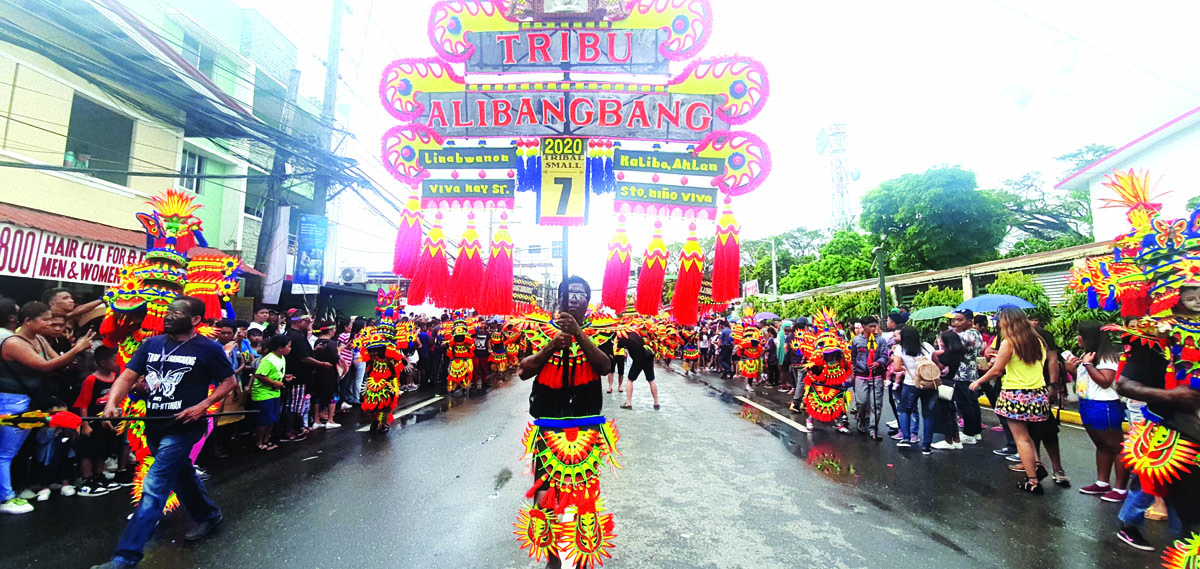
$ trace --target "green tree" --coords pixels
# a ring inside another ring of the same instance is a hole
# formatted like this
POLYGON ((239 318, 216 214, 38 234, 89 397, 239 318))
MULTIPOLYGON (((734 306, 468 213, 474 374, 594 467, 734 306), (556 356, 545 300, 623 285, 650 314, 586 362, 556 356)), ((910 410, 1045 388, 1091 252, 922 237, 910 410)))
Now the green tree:
POLYGON ((1114 151, 1115 147, 1093 143, 1079 148, 1072 152, 1055 157, 1056 161, 1067 163, 1067 168, 1061 179, 1064 179, 1075 173, 1114 151))
POLYGON ((1092 238, 1091 215, 1088 191, 1058 190, 1048 188, 1040 172, 1029 172, 1019 178, 1006 180, 1002 189, 995 191, 1008 213, 1009 229, 1019 236, 1044 241, 1052 241, 1066 237, 1075 242, 1090 242, 1092 238))
POLYGON ((818 288, 866 279, 870 277, 873 273, 870 263, 859 258, 836 255, 827 255, 814 262, 793 266, 791 271, 785 277, 781 278, 780 287, 781 293, 801 292, 818 288))
POLYGON ((1063 302, 1054 307, 1052 320, 1043 327, 1052 334, 1057 344, 1064 349, 1070 349, 1078 354, 1076 347, 1076 325, 1080 322, 1087 320, 1093 320, 1106 324, 1112 324, 1119 323, 1120 319, 1119 312, 1111 312, 1100 309, 1088 309, 1087 304, 1087 298, 1085 294, 1072 291, 1063 302))
POLYGON ((1005 253, 1004 258, 1008 258, 1037 253, 1056 250, 1091 243, 1092 239, 1074 236, 1065 236, 1047 241, 1034 238, 1028 238, 1016 243, 1005 253))
MULTIPOLYGON (((932 286, 917 293, 911 304, 911 310, 914 312, 921 309, 936 306, 946 306, 955 307, 963 302, 963 293, 960 289, 947 288, 943 289, 937 286, 932 286)), ((943 329, 947 322, 946 318, 937 318, 926 320, 910 320, 910 324, 919 330, 924 340, 931 341, 938 330, 943 329)))
POLYGON ((836 255, 852 258, 859 258, 870 261, 870 247, 865 237, 856 232, 848 230, 842 230, 835 233, 829 241, 820 247, 819 252, 822 257, 836 255))
POLYGON ((928 269, 940 269, 993 259, 1008 227, 1008 218, 1004 206, 993 193, 977 191, 974 173, 958 167, 937 167, 920 174, 909 174, 885 182, 862 197, 861 225, 871 234, 876 242, 883 244, 890 256, 891 270, 897 272, 928 269))
POLYGON ((1195 196, 1191 198, 1186 202, 1186 207, 1189 212, 1194 210, 1198 206, 1200 206, 1200 196, 1195 196))
POLYGON ((1049 299, 1043 287, 1034 281, 1032 275, 1017 271, 1019 272, 1004 272, 997 274, 996 280, 985 288, 985 292, 989 294, 1000 294, 1016 296, 1033 304, 1034 308, 1025 311, 1032 318, 1036 318, 1046 322, 1053 314, 1049 299))

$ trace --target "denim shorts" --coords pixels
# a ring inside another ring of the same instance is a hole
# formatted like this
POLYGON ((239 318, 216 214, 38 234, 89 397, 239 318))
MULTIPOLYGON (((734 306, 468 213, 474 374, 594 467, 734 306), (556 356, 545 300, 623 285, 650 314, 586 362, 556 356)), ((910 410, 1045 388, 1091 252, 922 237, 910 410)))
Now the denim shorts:
POLYGON ((1083 424, 1087 427, 1098 430, 1121 429, 1125 416, 1125 408, 1121 400, 1099 400, 1079 399, 1079 410, 1083 424))

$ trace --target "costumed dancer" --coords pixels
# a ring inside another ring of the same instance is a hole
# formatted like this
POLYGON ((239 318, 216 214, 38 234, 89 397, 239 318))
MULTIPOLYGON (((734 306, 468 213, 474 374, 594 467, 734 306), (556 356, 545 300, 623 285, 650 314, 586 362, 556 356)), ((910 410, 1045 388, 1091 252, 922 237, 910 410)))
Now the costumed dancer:
POLYGON ((514 370, 518 367, 526 341, 524 333, 511 322, 507 322, 504 327, 506 352, 509 358, 509 370, 514 370))
POLYGON ((804 317, 799 317, 794 324, 792 336, 786 339, 786 349, 784 361, 790 368, 794 382, 793 399, 789 406, 789 410, 794 413, 804 413, 804 400, 808 392, 808 384, 806 377, 808 372, 806 352, 804 347, 806 343, 805 336, 812 333, 808 319, 804 317))
POLYGON ((462 318, 457 318, 444 332, 444 343, 446 347, 446 355, 449 360, 447 383, 447 393, 467 389, 472 381, 474 372, 475 342, 467 321, 462 318))
POLYGON ((698 343, 698 334, 693 327, 688 327, 680 331, 683 348, 682 347, 683 368, 686 376, 699 372, 700 350, 698 343))
MULTIPOLYGON (((1200 419, 1197 414, 1200 404, 1200 282, 1200 208, 1195 209, 1186 220, 1161 218, 1161 204, 1151 202, 1149 174, 1131 171, 1110 175, 1104 185, 1115 191, 1119 198, 1106 200, 1108 207, 1125 207, 1133 229, 1113 240, 1114 252, 1110 258, 1093 258, 1077 263, 1070 276, 1070 287, 1087 294, 1090 308, 1119 309, 1126 325, 1104 327, 1121 333, 1124 349, 1117 373, 1116 390, 1121 396, 1147 403, 1141 412, 1145 419, 1133 425, 1126 440, 1122 459, 1135 475, 1141 488, 1134 487, 1122 508, 1120 539, 1143 549, 1150 547, 1136 527, 1143 517, 1133 511, 1153 500, 1141 494, 1165 498, 1168 508, 1184 525, 1200 524, 1200 419)), ((1165 568, 1193 567, 1200 563, 1200 535, 1194 533, 1188 540, 1178 541, 1164 552, 1165 568)), ((1040 495, 1041 489, 1033 477, 1018 487, 1040 495)))
POLYGON ((822 310, 814 317, 816 331, 802 336, 801 344, 808 370, 805 379, 806 394, 804 398, 805 408, 808 414, 807 427, 813 429, 813 420, 835 424, 839 433, 849 434, 847 414, 849 394, 852 383, 852 363, 849 357, 849 344, 844 338, 833 311, 827 308, 822 310))
POLYGON ((492 373, 502 374, 509 368, 509 357, 507 351, 507 344, 505 335, 503 331, 497 329, 489 336, 489 361, 492 373))
POLYGON ((534 378, 529 399, 533 419, 524 436, 524 455, 531 457, 535 482, 526 495, 534 502, 521 508, 515 528, 518 542, 535 560, 547 559, 547 568, 559 568, 565 558, 574 567, 591 568, 609 558, 615 534, 612 514, 606 513, 600 493, 598 473, 603 465, 619 466, 616 460, 618 433, 614 423, 602 416, 603 394, 600 378, 610 372, 611 360, 602 348, 611 343, 618 327, 586 320, 591 291, 587 282, 576 276, 565 279, 559 288, 559 312, 555 315, 530 315, 521 324, 537 352, 521 361, 519 376, 524 380, 534 378))
POLYGON ((759 382, 763 371, 763 356, 765 352, 765 347, 762 341, 762 333, 755 325, 752 318, 748 318, 745 322, 734 328, 735 353, 740 359, 738 363, 738 372, 746 379, 746 391, 753 392, 752 385, 759 382))
POLYGON ((376 326, 364 328, 355 345, 364 353, 363 358, 366 368, 365 392, 361 406, 363 413, 374 415, 370 428, 371 432, 388 433, 393 417, 393 413, 400 396, 400 378, 406 365, 406 359, 397 346, 395 322, 385 317, 376 326))

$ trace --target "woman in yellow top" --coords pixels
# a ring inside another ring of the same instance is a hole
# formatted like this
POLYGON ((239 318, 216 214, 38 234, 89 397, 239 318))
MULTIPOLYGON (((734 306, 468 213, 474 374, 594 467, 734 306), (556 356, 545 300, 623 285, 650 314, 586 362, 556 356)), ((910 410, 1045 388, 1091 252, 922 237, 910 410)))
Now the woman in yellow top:
POLYGON ((999 313, 999 323, 1002 340, 995 362, 986 374, 971 384, 972 391, 1002 376, 1001 393, 995 407, 995 413, 1008 421, 1027 479, 1017 488, 1035 494, 1042 494, 1043 490, 1039 483, 1044 476, 1044 467, 1039 473, 1037 462, 1037 452, 1029 431, 1029 423, 1046 422, 1050 417, 1050 398, 1043 374, 1046 357, 1046 347, 1023 311, 1017 308, 1004 308, 999 313))

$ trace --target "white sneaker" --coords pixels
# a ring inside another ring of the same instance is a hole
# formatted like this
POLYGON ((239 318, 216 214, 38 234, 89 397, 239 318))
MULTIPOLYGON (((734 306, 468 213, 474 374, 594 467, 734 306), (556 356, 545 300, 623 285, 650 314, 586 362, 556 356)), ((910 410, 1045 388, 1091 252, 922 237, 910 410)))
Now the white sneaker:
POLYGON ((344 411, 349 410, 353 408, 353 406, 348 403, 342 402, 344 403, 341 403, 340 409, 344 411))
POLYGON ((960 435, 960 440, 961 444, 966 445, 973 445, 979 443, 979 438, 974 436, 960 435))
POLYGON ((25 488, 18 494, 17 498, 24 500, 28 500, 36 498, 36 493, 29 488, 25 488))
POLYGON ((110 457, 105 460, 105 466, 104 470, 109 471, 113 471, 117 470, 118 466, 118 462, 114 458, 110 457))
POLYGON ((338 428, 342 427, 342 425, 334 422, 329 422, 324 424, 324 428, 331 429, 338 428))
POLYGON ((944 441, 939 441, 931 445, 931 448, 938 450, 955 450, 956 446, 951 443, 944 441))
POLYGON ((897 421, 887 421, 886 426, 890 429, 899 429, 899 426, 897 421))
POLYGON ((60 490, 60 494, 65 497, 75 496, 77 492, 75 486, 71 485, 64 485, 60 490))
POLYGON ((36 497, 36 502, 44 502, 49 500, 51 492, 50 488, 43 488, 37 492, 36 497))
POLYGON ((960 442, 953 444, 954 448, 954 450, 962 450, 964 449, 964 445, 960 442))
POLYGON ((0 513, 13 514, 22 514, 31 512, 34 508, 24 499, 17 497, 1 503, 0 504, 0 513))
POLYGON ((313 429, 324 428, 325 428, 326 424, 324 423, 315 423, 312 427, 313 429))
POLYGON ((113 480, 115 477, 115 473, 111 471, 106 471, 102 474, 106 480, 113 480))

